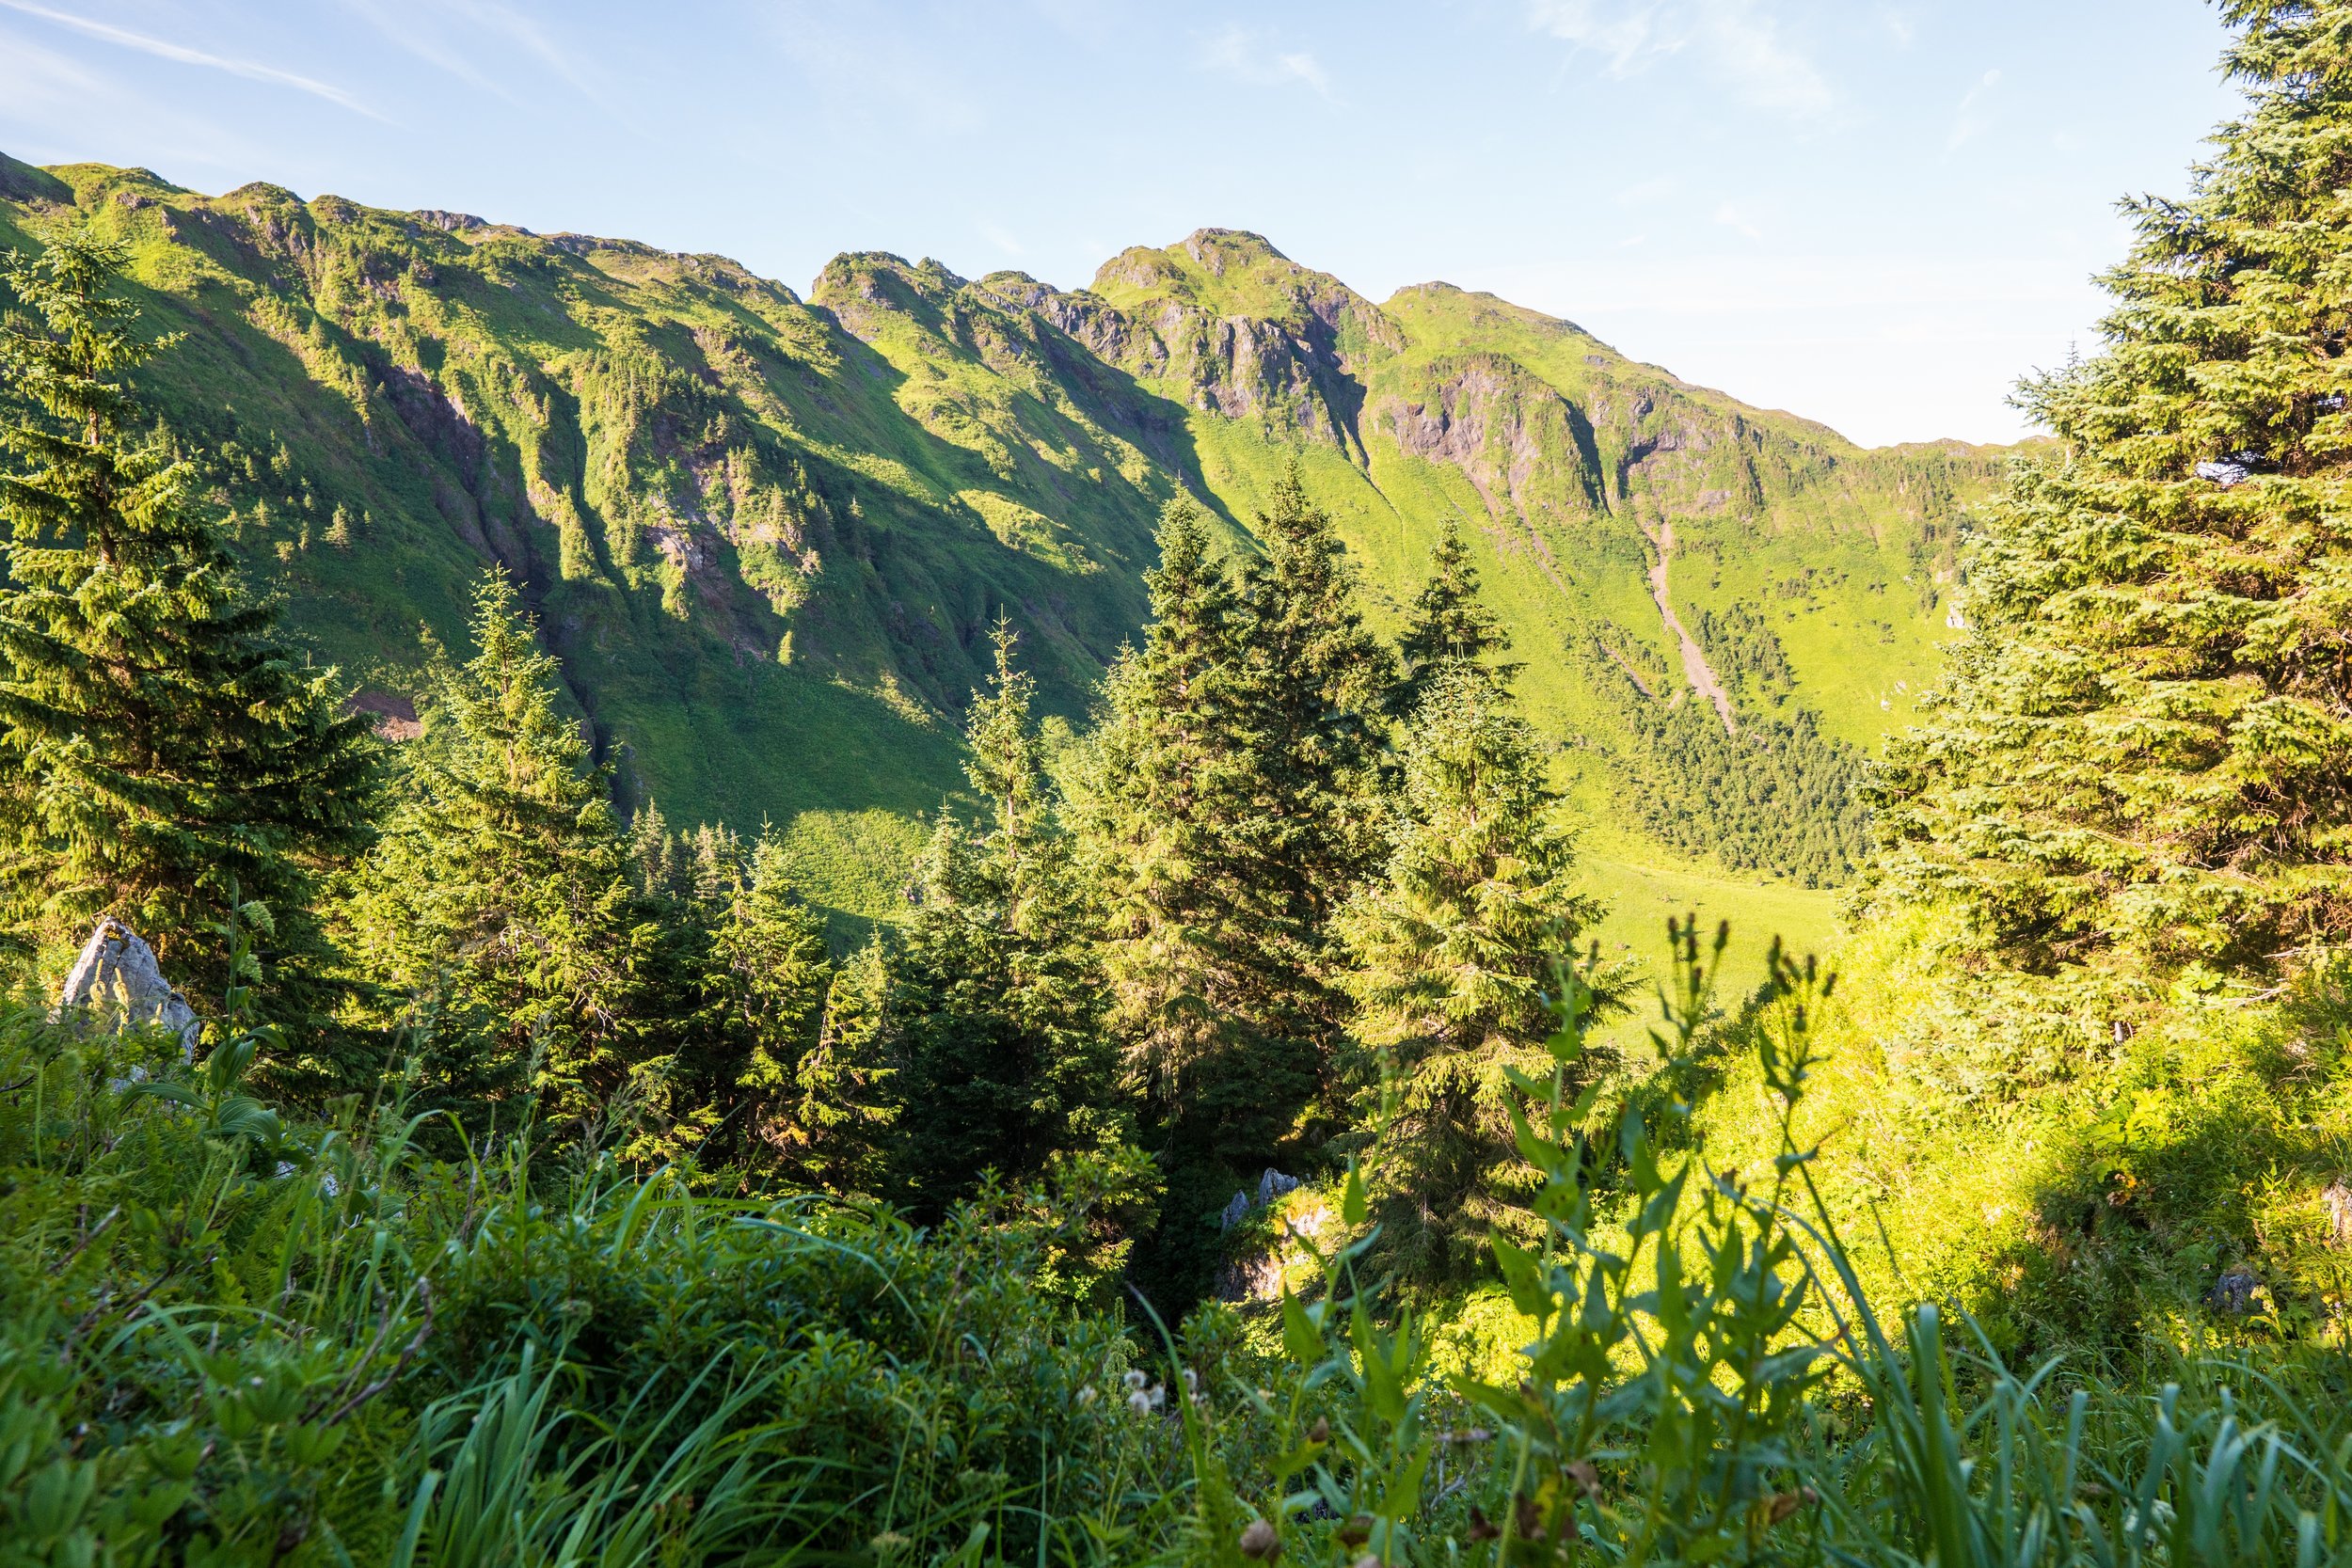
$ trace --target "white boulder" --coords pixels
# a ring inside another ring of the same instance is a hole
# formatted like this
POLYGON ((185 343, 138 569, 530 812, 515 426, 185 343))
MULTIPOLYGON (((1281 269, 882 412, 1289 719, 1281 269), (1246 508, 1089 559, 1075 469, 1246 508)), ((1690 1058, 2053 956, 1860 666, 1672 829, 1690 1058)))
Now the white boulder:
POLYGON ((65 981, 59 999, 61 1011, 83 1010, 110 1028, 160 1028, 177 1034, 186 1058, 192 1060, 202 1024, 183 996, 163 976, 152 949, 140 937, 111 916, 102 916, 65 981))

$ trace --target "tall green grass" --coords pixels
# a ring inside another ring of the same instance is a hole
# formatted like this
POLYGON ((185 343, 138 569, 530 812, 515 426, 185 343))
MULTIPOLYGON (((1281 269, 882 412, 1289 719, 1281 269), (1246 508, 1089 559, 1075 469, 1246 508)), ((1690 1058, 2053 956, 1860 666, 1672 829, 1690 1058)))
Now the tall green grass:
MULTIPOLYGON (((1430 1342, 1406 1314, 1382 1322, 1369 1234, 1332 1250, 1314 1300, 1283 1299, 1284 1395, 1255 1395, 1294 1443, 1251 1490, 1205 1441, 1195 1441, 1197 1553, 1223 1562, 1291 1553, 1327 1560, 1656 1563, 2312 1565, 2346 1560, 2352 1450, 2341 1348, 2274 1354, 2268 1366, 2196 1357, 2153 1386, 2114 1385, 2053 1363, 2021 1370, 1935 1302, 1883 1311, 1870 1300, 1792 1130, 1818 1058, 1811 1025, 1832 982, 1775 956, 1769 1014, 1752 1037, 1761 1081, 1779 1106, 1781 1148, 1747 1171, 1714 1168, 1671 1127, 1690 1107, 1661 1096, 1607 1115, 1599 1087, 1570 1101, 1561 1092, 1584 1047, 1591 994, 1564 973, 1552 1083, 1518 1081, 1530 1112, 1515 1117, 1520 1150, 1543 1175, 1540 1238, 1495 1243, 1502 1274, 1529 1335, 1512 1376, 1493 1382, 1428 1376, 1430 1342), (1318 1389, 1338 1391, 1337 1409, 1306 1421, 1302 1403, 1318 1389)), ((1685 927, 1663 1053, 1671 1070, 1697 1047, 1712 988, 1695 933, 1685 927)), ((1340 1203, 1351 1226, 1364 1218, 1361 1177, 1352 1171, 1340 1203)))
POLYGON ((1828 980, 1778 958, 1760 1026, 1743 1036, 1783 1131, 1777 1152, 1733 1171, 1694 1151, 1678 1087, 1705 1081, 1713 955, 1685 927, 1660 1049, 1667 1069, 1627 1103, 1572 1095, 1590 997, 1563 971, 1550 1078, 1520 1080, 1519 1149, 1542 1178, 1526 1230, 1495 1247, 1522 1345, 1502 1376, 1439 1373, 1429 1324, 1389 1305, 1359 1171, 1345 1179, 1313 1279, 1276 1303, 1129 1322, 1036 1287, 1064 1221, 1035 1199, 993 1193, 932 1231, 817 1197, 719 1199, 674 1171, 627 1171, 599 1150, 543 1147, 524 1107, 461 1159, 438 1159, 394 1093, 309 1119, 268 1109, 251 1089, 252 1042, 226 1041, 191 1069, 167 1039, 97 1037, 27 1008, 0 1017, 0 1560, 42 1563, 680 1564, 685 1563, 1354 1563, 2311 1564, 2345 1560, 2352 1455, 2343 1356, 2324 1342, 2190 1358, 2141 1382, 2111 1382, 2062 1362, 2020 1368, 1945 1305, 1875 1302, 1815 1181, 1817 1152, 1798 1136, 1828 980))

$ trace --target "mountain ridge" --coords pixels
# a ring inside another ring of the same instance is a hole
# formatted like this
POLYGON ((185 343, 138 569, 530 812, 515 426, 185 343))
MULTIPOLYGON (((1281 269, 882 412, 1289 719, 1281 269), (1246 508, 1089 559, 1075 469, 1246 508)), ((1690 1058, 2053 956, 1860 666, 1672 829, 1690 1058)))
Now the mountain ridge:
MULTIPOLYGON (((1787 721, 1849 749, 1875 743, 1933 667, 1958 505, 1991 486, 2000 454, 1956 442, 1867 450, 1809 420, 1751 406, 1628 357, 1574 324, 1443 282, 1406 286, 1380 305, 1247 230, 1204 228, 1169 246, 1122 249, 1075 291, 1003 270, 968 279, 936 260, 845 250, 801 293, 725 258, 569 232, 547 235, 438 208, 397 213, 257 182, 208 198, 140 170, 0 162, 0 243, 24 244, 42 222, 83 217, 132 242, 144 305, 187 339, 147 387, 170 427, 219 454, 210 478, 243 560, 285 593, 296 628, 383 704, 405 701, 421 656, 417 625, 460 637, 464 583, 490 561, 516 574, 628 808, 657 795, 672 818, 777 819, 826 904, 868 918, 895 909, 898 862, 957 784, 952 720, 979 676, 980 630, 1000 612, 1019 626, 1047 709, 1080 723, 1102 667, 1140 625, 1154 515, 1179 491, 1200 497, 1238 551, 1270 486, 1295 461, 1358 561, 1375 624, 1392 627, 1444 519, 1463 522, 1527 667, 1521 691, 1602 836, 1643 854, 1678 840, 1636 795, 1691 762, 1682 653, 1649 584, 1663 524, 1676 525, 1672 601, 1754 737, 1787 721)), ((1796 814, 1757 843, 1810 832, 1796 814)), ((1731 870, 1770 869, 1766 848, 1731 870)))

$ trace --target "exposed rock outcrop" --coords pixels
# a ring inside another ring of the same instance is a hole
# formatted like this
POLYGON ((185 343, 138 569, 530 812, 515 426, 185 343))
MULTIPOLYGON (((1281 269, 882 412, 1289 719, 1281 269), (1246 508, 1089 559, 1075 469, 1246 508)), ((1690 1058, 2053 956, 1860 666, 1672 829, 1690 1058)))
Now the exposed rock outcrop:
POLYGON ((1333 277, 1292 262, 1261 236, 1238 230, 1204 228, 1168 248, 1134 247, 1105 261, 1086 295, 1107 305, 1072 309, 1064 330, 1136 375, 1177 385, 1171 390, 1192 407, 1231 419, 1255 418, 1275 434, 1295 434, 1363 454, 1358 423, 1366 372, 1373 363, 1406 347, 1402 331, 1375 306, 1333 277))
POLYGON ((1221 1215, 1220 1229, 1227 1230, 1243 1222, 1252 1210, 1271 1206, 1275 1199, 1295 1190, 1303 1184, 1300 1180, 1268 1166, 1263 1173, 1254 1195, 1248 1189, 1238 1189, 1221 1215))
POLYGON ((1273 1229, 1272 1244, 1231 1257, 1220 1268, 1216 1287, 1218 1299, 1236 1302, 1272 1300, 1279 1296, 1292 1273, 1311 1266, 1312 1251, 1326 1249, 1336 1216, 1327 1202, 1298 1180, 1267 1167, 1254 1191, 1239 1189, 1222 1215, 1223 1228, 1229 1231, 1261 1209, 1271 1215, 1273 1229))
POLYGON ((1401 449, 1423 460, 1457 467, 1477 489, 1491 515, 1525 519, 1606 511, 1609 498, 1589 425, 1582 412, 1552 388, 1504 356, 1474 353, 1431 365, 1428 383, 1414 395, 1386 395, 1375 404, 1370 424, 1390 434, 1401 449))
POLYGON ((181 992, 163 976, 154 952, 143 939, 111 916, 102 916, 66 979, 59 999, 61 1012, 80 1013, 110 1029, 162 1029, 179 1036, 183 1053, 192 1060, 202 1024, 181 992))

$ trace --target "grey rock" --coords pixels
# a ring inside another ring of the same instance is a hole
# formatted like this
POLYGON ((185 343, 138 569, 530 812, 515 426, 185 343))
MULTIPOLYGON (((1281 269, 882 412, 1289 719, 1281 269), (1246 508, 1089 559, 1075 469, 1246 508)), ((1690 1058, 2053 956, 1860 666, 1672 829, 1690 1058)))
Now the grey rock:
POLYGON ((1274 1199, 1304 1185, 1301 1179, 1291 1177, 1268 1166, 1263 1172, 1254 1196, 1247 1188, 1238 1190, 1220 1214, 1220 1229, 1227 1232, 1243 1222, 1253 1210, 1270 1206, 1274 1199))
POLYGON ((2212 482, 2225 489, 2233 487, 2251 477, 2251 470, 2244 465, 2228 461, 2213 462, 2199 462, 2195 467, 2196 477, 2212 482))
POLYGON ((2254 1311, 2261 1290, 2260 1281, 2254 1274, 2243 1268, 2233 1268, 2223 1273, 2205 1298, 2206 1304, 2217 1311, 2230 1316, 2244 1316, 2254 1311))
POLYGON ((102 916, 64 983, 58 1002, 62 1012, 82 1011, 109 1028, 159 1028, 178 1035, 185 1058, 192 1060, 202 1024, 183 995, 162 975, 153 950, 133 931, 110 916, 102 916))
POLYGON ((1217 1300, 1234 1303, 1275 1300, 1279 1297, 1282 1288, 1282 1271, 1279 1256, 1270 1250, 1230 1260, 1220 1267, 1216 1287, 1217 1300))
POLYGON ((1298 1188, 1303 1184, 1301 1179, 1288 1176, 1269 1166, 1263 1172, 1255 1202, 1261 1207, 1270 1206, 1274 1199, 1298 1188))

